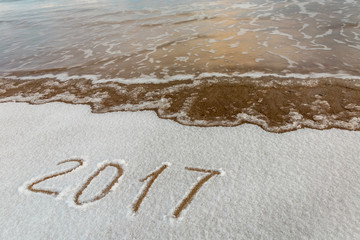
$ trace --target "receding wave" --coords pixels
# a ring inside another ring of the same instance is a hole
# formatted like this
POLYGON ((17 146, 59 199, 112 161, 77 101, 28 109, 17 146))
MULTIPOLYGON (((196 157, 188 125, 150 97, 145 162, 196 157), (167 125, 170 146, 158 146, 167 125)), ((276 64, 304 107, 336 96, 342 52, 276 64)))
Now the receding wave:
POLYGON ((359 79, 352 79, 348 76, 330 76, 325 74, 322 78, 318 75, 314 77, 301 75, 296 77, 283 76, 282 78, 270 76, 251 75, 239 77, 230 77, 219 74, 209 73, 200 77, 188 78, 191 76, 177 76, 167 81, 159 79, 156 81, 146 78, 141 81, 134 81, 130 84, 114 80, 99 80, 92 76, 76 76, 70 77, 65 74, 56 76, 46 75, 33 79, 24 78, 20 79, 4 78, 0 80, 1 91, 0 102, 18 101, 39 104, 57 101, 75 104, 88 104, 94 113, 103 113, 117 111, 128 111, 151 110, 155 111, 159 117, 174 120, 184 125, 209 126, 234 126, 246 123, 255 124, 270 132, 284 132, 306 127, 318 129, 339 128, 350 130, 360 130, 360 84, 359 79))
POLYGON ((249 2, 232 0, 207 2, 196 0, 190 2, 174 1, 122 1, 106 0, 86 2, 78 1, 38 1, 38 6, 21 0, 20 4, 0 2, 0 31, 7 34, 0 34, 0 102, 18 101, 39 104, 56 101, 89 105, 94 113, 121 111, 154 110, 160 118, 172 119, 182 124, 201 126, 234 126, 246 123, 255 124, 270 132, 284 132, 306 127, 318 129, 337 128, 360 131, 360 14, 360 2, 352 0, 342 1, 256 0, 249 2))

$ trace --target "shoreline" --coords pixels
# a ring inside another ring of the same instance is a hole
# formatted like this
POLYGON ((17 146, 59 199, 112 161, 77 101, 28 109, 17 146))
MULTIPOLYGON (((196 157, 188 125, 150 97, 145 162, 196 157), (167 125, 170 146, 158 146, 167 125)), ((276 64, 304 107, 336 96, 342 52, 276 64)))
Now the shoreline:
POLYGON ((360 131, 360 87, 356 80, 335 79, 331 78, 305 80, 292 78, 276 79, 270 77, 254 78, 239 78, 212 77, 199 80, 178 80, 165 83, 151 84, 124 84, 113 82, 96 83, 87 79, 74 79, 66 81, 61 81, 50 78, 31 80, 0 79, 0 85, 3 89, 0 98, 0 102, 25 102, 33 104, 40 104, 52 102, 62 102, 72 104, 82 104, 89 105, 93 113, 101 113, 121 111, 139 111, 150 110, 156 112, 159 118, 172 120, 184 125, 206 127, 222 126, 231 127, 237 126, 247 123, 259 126, 268 132, 281 133, 303 128, 322 129, 336 128, 356 131, 360 131))

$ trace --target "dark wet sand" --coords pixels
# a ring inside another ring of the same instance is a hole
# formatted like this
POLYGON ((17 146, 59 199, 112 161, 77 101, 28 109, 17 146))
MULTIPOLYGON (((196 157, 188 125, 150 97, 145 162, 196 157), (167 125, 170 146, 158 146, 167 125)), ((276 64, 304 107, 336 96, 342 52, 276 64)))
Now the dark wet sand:
POLYGON ((325 129, 336 128, 360 131, 360 88, 355 81, 339 79, 314 79, 308 80, 286 79, 275 79, 271 77, 264 77, 256 80, 249 78, 211 78, 198 81, 177 81, 161 84, 135 84, 127 85, 114 82, 97 83, 84 79, 70 80, 63 82, 54 79, 22 80, 0 79, 0 102, 27 102, 31 104, 41 104, 51 102, 63 102, 73 104, 88 104, 94 113, 102 113, 118 111, 154 110, 160 118, 171 119, 179 123, 186 125, 206 127, 213 126, 236 126, 245 123, 255 124, 267 131, 280 133, 303 128, 325 129))

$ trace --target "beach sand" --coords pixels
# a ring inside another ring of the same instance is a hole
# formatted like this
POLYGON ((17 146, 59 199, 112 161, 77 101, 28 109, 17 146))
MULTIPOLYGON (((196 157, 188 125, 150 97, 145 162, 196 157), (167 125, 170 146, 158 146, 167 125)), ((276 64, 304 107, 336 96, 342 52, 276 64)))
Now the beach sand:
POLYGON ((30 1, 0 1, 0 62, 0 239, 287 239, 360 240, 360 130, 360 2, 353 0, 254 0, 250 3, 243 0, 212 1, 198 0, 171 1, 167 0, 96 0, 30 1))
POLYGON ((0 160, 1 206, 0 211, 1 239, 358 239, 360 235, 360 167, 359 132, 334 129, 321 131, 306 129, 280 134, 270 133, 256 126, 247 124, 236 127, 205 128, 184 126, 172 121, 159 119, 153 111, 93 114, 88 106, 57 103, 34 105, 23 103, 5 103, 0 105, 0 160), (137 203, 138 207, 135 214, 134 207, 137 203))
POLYGON ((293 77, 267 76, 263 73, 251 73, 252 77, 220 76, 206 76, 198 78, 191 77, 187 79, 168 81, 163 79, 151 84, 150 79, 144 80, 148 83, 138 83, 134 80, 99 82, 80 77, 72 80, 60 81, 55 77, 26 80, 0 79, 0 86, 2 90, 0 97, 0 102, 27 102, 35 104, 40 104, 52 102, 60 102, 89 105, 94 113, 101 113, 119 111, 154 110, 160 118, 175 120, 183 125, 208 127, 215 126, 236 126, 245 123, 255 124, 270 132, 280 133, 304 128, 323 129, 337 128, 349 130, 360 130, 360 89, 355 76, 335 75, 318 74, 314 76, 307 74, 293 74, 293 77))

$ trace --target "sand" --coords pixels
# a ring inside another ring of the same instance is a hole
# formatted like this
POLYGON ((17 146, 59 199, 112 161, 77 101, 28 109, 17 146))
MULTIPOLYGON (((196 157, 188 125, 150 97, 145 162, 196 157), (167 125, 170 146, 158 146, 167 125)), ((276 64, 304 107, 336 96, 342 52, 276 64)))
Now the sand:
POLYGON ((0 185, 2 193, 0 197, 0 238, 7 239, 214 239, 358 239, 360 235, 360 176, 359 149, 357 145, 360 140, 359 132, 334 129, 321 131, 306 129, 280 134, 269 133, 256 126, 247 124, 236 127, 221 127, 205 128, 184 126, 173 121, 159 119, 154 112, 117 112, 101 114, 91 113, 89 106, 58 103, 35 105, 23 103, 2 103, 0 107, 0 185), (48 191, 31 192, 28 188, 48 191))
POLYGON ((156 84, 152 83, 138 83, 124 84, 116 81, 102 82, 93 81, 83 78, 62 81, 52 78, 43 78, 36 80, 0 79, 0 86, 2 90, 0 97, 0 102, 9 102, 16 101, 37 104, 53 102, 60 102, 89 105, 94 113, 100 113, 120 111, 154 110, 160 118, 174 120, 184 125, 208 127, 213 126, 236 126, 245 123, 249 123, 257 125, 268 131, 278 133, 297 130, 303 128, 323 129, 338 128, 350 130, 360 130, 360 88, 354 76, 349 76, 347 80, 345 76, 331 75, 327 77, 313 76, 304 74, 296 77, 273 77, 269 76, 254 78, 255 73, 253 77, 225 77, 217 76, 185 79, 167 82, 163 80, 156 84))

